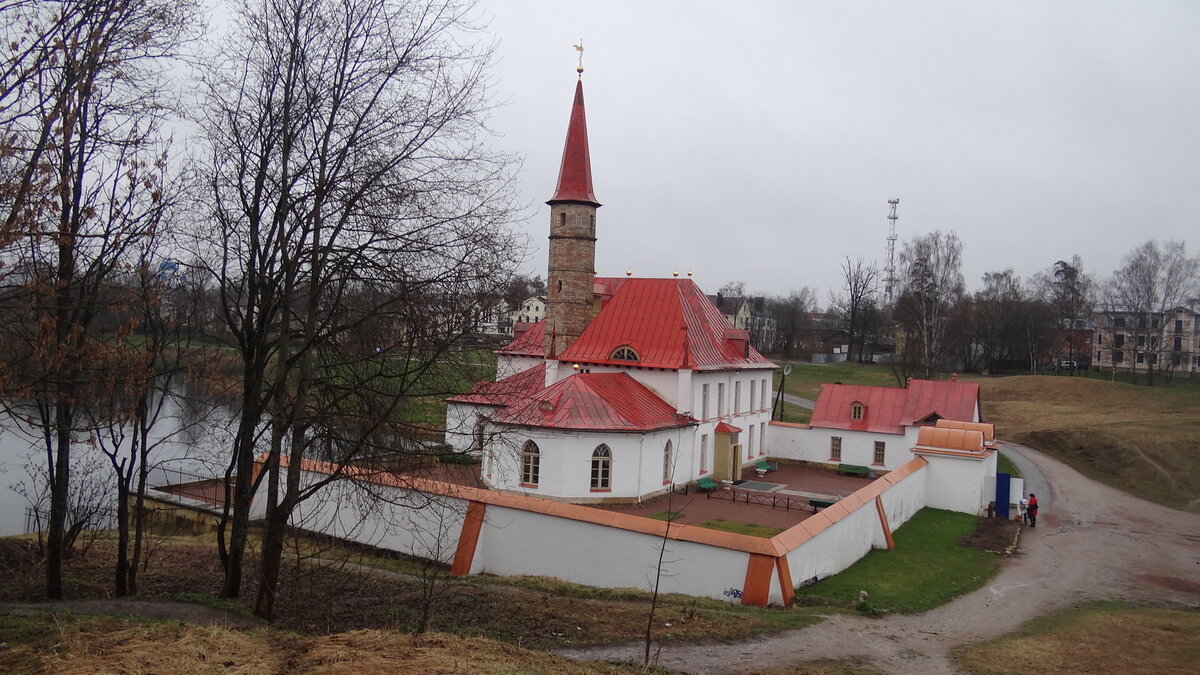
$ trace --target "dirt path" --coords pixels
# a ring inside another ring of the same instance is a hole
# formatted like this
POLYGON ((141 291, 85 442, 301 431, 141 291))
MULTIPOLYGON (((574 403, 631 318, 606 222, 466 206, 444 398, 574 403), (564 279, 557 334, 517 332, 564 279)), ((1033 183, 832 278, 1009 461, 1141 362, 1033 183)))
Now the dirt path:
MULTIPOLYGON (((859 658, 886 672, 957 673, 947 654, 957 645, 995 638, 1036 617, 1090 599, 1127 599, 1200 607, 1200 517, 1146 502, 1085 478, 1065 464, 1029 448, 1009 443, 1002 450, 1015 460, 1040 503, 1039 527, 1023 531, 1020 550, 987 587, 918 616, 891 616, 877 620, 838 614, 815 626, 739 644, 664 646, 658 662, 665 667, 693 673, 735 672, 791 665, 818 659, 859 658)), ((563 651, 559 654, 578 659, 640 661, 638 645, 563 651)))

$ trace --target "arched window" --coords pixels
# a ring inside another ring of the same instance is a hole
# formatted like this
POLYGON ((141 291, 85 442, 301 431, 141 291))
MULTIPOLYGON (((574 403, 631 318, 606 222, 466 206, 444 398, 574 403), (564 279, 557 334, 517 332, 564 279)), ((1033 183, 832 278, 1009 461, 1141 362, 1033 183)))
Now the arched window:
POLYGON ((591 460, 590 489, 595 490, 607 490, 611 489, 611 468, 612 456, 611 451, 607 445, 602 444, 594 450, 591 460))
POLYGON ((537 445, 532 441, 527 441, 524 445, 522 454, 521 475, 521 484, 531 486, 537 486, 540 478, 540 451, 537 445))
POLYGON ((864 404, 858 401, 854 401, 851 405, 851 420, 860 420, 864 419, 865 408, 864 404))
POLYGON ((639 361, 639 357, 635 350, 628 346, 620 346, 611 355, 611 360, 616 360, 631 361, 635 362, 639 361))
POLYGON ((672 443, 669 439, 664 447, 663 462, 663 483, 667 484, 671 482, 673 473, 672 466, 673 462, 672 443))

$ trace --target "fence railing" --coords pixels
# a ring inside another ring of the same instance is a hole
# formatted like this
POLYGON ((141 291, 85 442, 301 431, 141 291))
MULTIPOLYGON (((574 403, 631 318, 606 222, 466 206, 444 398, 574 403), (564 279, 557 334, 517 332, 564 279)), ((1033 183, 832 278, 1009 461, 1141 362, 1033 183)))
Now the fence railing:
POLYGON ((708 499, 726 500, 735 503, 769 506, 776 509, 816 512, 816 508, 810 504, 808 499, 802 498, 795 498, 785 495, 778 495, 771 493, 762 493, 733 490, 712 490, 706 493, 708 499))

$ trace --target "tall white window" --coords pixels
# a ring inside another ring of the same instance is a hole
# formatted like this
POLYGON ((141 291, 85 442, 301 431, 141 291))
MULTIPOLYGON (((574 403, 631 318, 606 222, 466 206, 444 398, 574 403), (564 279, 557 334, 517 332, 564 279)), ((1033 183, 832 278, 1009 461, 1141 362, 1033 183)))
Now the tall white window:
POLYGON ((670 483, 672 478, 672 463, 673 459, 672 454, 672 443, 669 439, 664 447, 663 460, 663 483, 666 484, 670 483))
POLYGON ((885 442, 877 441, 874 444, 874 449, 873 464, 882 465, 885 463, 885 442))
POLYGON ((766 445, 767 427, 766 421, 759 424, 759 455, 765 455, 767 449, 766 445))
POLYGON ((709 419, 709 394, 710 384, 702 384, 702 415, 701 419, 705 420, 709 419))
POLYGON ((708 436, 707 434, 702 434, 700 441, 700 473, 702 474, 707 473, 708 436))
POLYGON ((830 461, 841 461, 842 442, 842 438, 837 436, 830 437, 830 461))
POLYGON ((756 390, 757 380, 749 380, 749 402, 748 409, 752 411, 754 410, 756 397, 756 390))
POLYGON ((741 381, 734 381, 734 400, 732 412, 735 414, 742 412, 741 403, 741 381))
POLYGON ((720 417, 725 415, 725 383, 718 383, 717 393, 717 415, 720 417))
POLYGON ((747 448, 747 458, 753 457, 754 452, 755 432, 755 425, 750 425, 749 430, 747 448))
POLYGON ((524 445, 522 454, 521 477, 521 484, 535 487, 539 484, 540 474, 540 452, 538 446, 532 441, 527 441, 524 445))
POLYGON ((591 461, 590 488, 593 490, 606 490, 611 489, 611 469, 612 455, 611 451, 607 445, 602 444, 597 447, 593 453, 591 461))
POLYGON ((766 400, 768 392, 768 380, 764 378, 761 382, 760 393, 760 410, 764 410, 767 409, 766 400))

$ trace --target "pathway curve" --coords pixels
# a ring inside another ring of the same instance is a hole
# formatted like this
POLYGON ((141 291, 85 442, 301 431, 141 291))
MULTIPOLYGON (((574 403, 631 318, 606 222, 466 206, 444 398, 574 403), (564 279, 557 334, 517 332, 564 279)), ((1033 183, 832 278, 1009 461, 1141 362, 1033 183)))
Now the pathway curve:
MULTIPOLYGON (((784 392, 783 397, 784 401, 790 404, 811 410, 815 408, 815 401, 810 399, 804 398, 784 392)), ((773 398, 779 395, 777 390, 771 394, 773 398)))
MULTIPOLYGON (((918 616, 895 615, 877 619, 837 614, 814 626, 736 644, 663 645, 658 663, 668 668, 695 673, 735 672, 792 665, 812 660, 858 658, 886 672, 956 673, 948 652, 958 645, 1000 637, 1033 618, 1091 599, 1119 599, 1168 603, 1200 608, 1200 516, 1146 502, 1090 480, 1058 460, 1024 446, 1006 443, 1002 451, 1014 460, 1040 503, 1039 527, 1023 530, 1019 552, 1005 561, 1000 573, 986 587, 918 616)), ((640 661, 641 645, 624 645, 557 652, 575 659, 640 661)))

